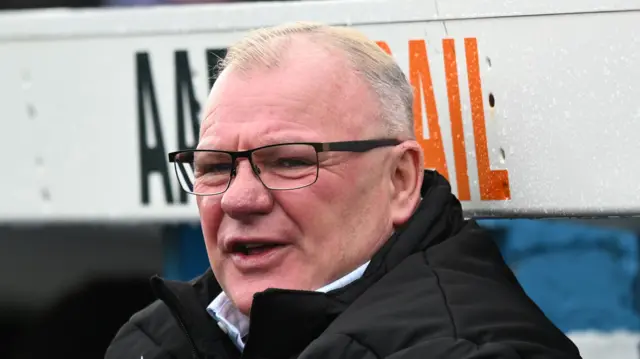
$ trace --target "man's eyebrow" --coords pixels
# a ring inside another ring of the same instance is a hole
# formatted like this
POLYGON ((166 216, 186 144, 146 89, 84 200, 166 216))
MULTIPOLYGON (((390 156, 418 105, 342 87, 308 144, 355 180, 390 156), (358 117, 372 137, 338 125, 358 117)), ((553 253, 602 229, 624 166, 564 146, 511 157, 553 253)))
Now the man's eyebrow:
MULTIPOLYGON (((318 139, 313 136, 296 134, 290 133, 292 134, 265 135, 261 136, 257 136, 256 140, 251 143, 252 145, 248 149, 256 148, 265 146, 289 143, 298 143, 319 142, 318 139)), ((205 140, 198 143, 195 149, 202 150, 211 150, 234 151, 238 151, 237 147, 231 149, 227 147, 219 146, 220 141, 205 140)))

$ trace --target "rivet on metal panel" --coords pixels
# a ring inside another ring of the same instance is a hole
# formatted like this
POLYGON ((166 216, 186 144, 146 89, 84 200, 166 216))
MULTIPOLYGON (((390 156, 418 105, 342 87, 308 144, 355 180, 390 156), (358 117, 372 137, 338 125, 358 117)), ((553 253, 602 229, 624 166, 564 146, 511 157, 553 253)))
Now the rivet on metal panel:
POLYGON ((489 104, 491 108, 494 108, 495 106, 495 99, 493 94, 491 92, 489 95, 489 104))
POLYGON ((27 108, 26 108, 28 116, 31 119, 35 119, 37 116, 37 112, 36 108, 33 104, 29 103, 28 105, 27 103, 27 108))
POLYGON ((43 200, 45 201, 49 201, 51 200, 51 196, 50 192, 47 188, 43 188, 42 190, 41 188, 41 195, 43 200))

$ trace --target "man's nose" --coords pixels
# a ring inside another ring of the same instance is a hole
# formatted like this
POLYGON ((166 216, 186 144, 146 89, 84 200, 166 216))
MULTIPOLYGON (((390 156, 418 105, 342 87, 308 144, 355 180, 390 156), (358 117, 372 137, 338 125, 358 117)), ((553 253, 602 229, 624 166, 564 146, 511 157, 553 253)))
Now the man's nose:
POLYGON ((222 194, 221 205, 222 210, 232 218, 241 219, 247 216, 269 213, 273 206, 273 199, 269 190, 265 187, 252 169, 248 160, 239 160, 236 169, 236 175, 231 180, 229 187, 226 192, 222 194))

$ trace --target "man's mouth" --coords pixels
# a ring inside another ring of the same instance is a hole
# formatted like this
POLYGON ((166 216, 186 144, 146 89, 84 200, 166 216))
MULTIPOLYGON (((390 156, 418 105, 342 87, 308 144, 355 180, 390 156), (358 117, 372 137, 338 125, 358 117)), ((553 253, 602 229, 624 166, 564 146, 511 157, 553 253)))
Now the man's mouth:
POLYGON ((247 241, 237 241, 231 243, 229 249, 230 258, 236 268, 241 271, 265 270, 278 266, 286 256, 289 251, 286 249, 292 247, 287 243, 282 243, 263 241, 257 241, 253 242, 249 240, 247 241))
POLYGON ((256 255, 265 253, 273 249, 284 246, 283 244, 271 243, 235 243, 232 248, 232 253, 247 255, 247 256, 252 255, 256 255))

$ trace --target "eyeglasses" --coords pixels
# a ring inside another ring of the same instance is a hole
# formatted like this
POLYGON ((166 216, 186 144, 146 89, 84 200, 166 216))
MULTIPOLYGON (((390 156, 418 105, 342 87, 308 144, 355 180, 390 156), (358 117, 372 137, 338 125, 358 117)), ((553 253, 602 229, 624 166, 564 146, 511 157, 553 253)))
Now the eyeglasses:
POLYGON ((216 195, 223 193, 229 188, 231 181, 236 174, 236 160, 240 158, 247 158, 253 171, 265 187, 272 190, 291 190, 306 187, 315 183, 318 177, 319 167, 318 153, 331 151, 348 152, 366 152, 376 148, 399 145, 401 141, 394 139, 376 139, 372 140, 348 141, 323 143, 315 142, 301 142, 270 145, 243 151, 197 150, 185 150, 168 153, 169 162, 173 162, 175 171, 182 189, 188 193, 200 196, 216 195))

